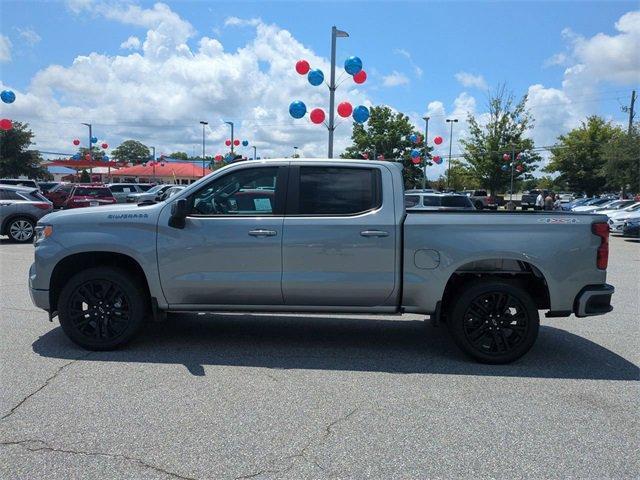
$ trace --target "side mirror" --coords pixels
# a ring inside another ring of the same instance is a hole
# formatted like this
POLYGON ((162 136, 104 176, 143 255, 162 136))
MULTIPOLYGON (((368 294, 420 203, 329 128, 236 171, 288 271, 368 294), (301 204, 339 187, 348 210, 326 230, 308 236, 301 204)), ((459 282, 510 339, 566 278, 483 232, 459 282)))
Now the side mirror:
POLYGON ((185 226, 185 220, 187 216, 187 199, 180 199, 172 204, 171 211, 171 216, 169 220, 169 226, 176 228, 183 229, 185 226))

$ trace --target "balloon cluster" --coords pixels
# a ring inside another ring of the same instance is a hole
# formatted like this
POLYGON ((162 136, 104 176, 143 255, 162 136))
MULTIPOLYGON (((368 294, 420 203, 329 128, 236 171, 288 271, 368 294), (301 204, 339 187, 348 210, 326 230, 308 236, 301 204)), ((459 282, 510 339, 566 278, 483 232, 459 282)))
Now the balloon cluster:
MULTIPOLYGON (((0 98, 4 104, 10 104, 14 102, 16 98, 16 96, 14 92, 10 90, 3 90, 0 94, 0 98)), ((0 130, 7 131, 12 129, 13 125, 10 119, 4 118, 0 120, 0 130)))
MULTIPOLYGON (((233 145, 235 146, 239 146, 242 142, 242 146, 247 147, 249 144, 248 140, 244 140, 240 141, 239 139, 234 139, 233 141, 233 145)), ((227 146, 231 146, 232 145, 232 141, 229 139, 228 138, 225 142, 226 147, 227 146)))
MULTIPOLYGON (((421 153, 419 149, 414 148, 410 151, 412 163, 416 165, 421 163, 422 159, 421 158, 421 153)), ((413 133, 408 136, 408 140, 412 143, 418 145, 422 143, 422 137, 417 134, 413 133)))
MULTIPOLYGON (((505 172, 511 168, 511 154, 505 153, 502 158, 504 162, 509 162, 501 165, 501 170, 505 172)), ((515 163, 515 170, 519 173, 521 173, 526 169, 522 163, 515 163)), ((521 153, 516 154, 516 162, 522 161, 523 157, 521 153)))
MULTIPOLYGON (((339 116, 345 118, 352 116, 354 121, 361 124, 367 121, 370 114, 368 108, 362 105, 354 107, 348 102, 344 101, 338 105, 337 110, 339 116)), ((307 79, 310 84, 314 86, 318 86, 324 82, 324 73, 319 69, 312 69, 307 60, 299 60, 295 66, 296 72, 301 75, 307 75, 307 79)), ((347 73, 352 76, 355 83, 360 84, 365 83, 367 76, 366 72, 362 68, 362 62, 360 58, 355 56, 351 56, 345 60, 344 68, 347 73)), ((294 100, 289 106, 289 113, 293 118, 298 119, 304 117, 307 113, 307 106, 300 100, 294 100)), ((309 113, 309 117, 312 123, 319 124, 325 121, 326 115, 323 109, 319 108, 314 108, 309 113)))

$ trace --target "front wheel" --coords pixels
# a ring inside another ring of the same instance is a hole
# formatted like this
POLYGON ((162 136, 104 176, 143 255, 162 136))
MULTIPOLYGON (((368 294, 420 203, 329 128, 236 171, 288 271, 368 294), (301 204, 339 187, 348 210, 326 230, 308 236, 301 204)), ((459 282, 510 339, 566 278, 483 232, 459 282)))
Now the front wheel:
POLYGON ((32 241, 35 231, 35 222, 28 218, 23 217, 19 217, 10 221, 10 222, 7 226, 7 233, 12 241, 20 243, 26 243, 32 241))
POLYGON ((449 331, 455 342, 466 354, 483 363, 500 364, 512 362, 527 353, 537 338, 539 327, 539 318, 536 304, 528 293, 520 287, 506 281, 492 280, 479 280, 466 285, 450 310, 450 314, 447 323, 449 331))
POLYGON ((94 267, 76 274, 67 283, 62 290, 58 302, 58 312, 61 326, 68 337, 75 343, 88 350, 109 350, 114 349, 128 342, 140 329, 147 311, 147 295, 143 288, 123 270, 109 267, 94 267))

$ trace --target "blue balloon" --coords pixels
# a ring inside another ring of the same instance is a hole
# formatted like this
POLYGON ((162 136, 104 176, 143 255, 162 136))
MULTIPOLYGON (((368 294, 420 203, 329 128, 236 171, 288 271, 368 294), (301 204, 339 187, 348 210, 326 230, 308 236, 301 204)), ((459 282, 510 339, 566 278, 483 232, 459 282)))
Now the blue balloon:
POLYGON ((314 70, 310 70, 307 77, 310 84, 314 86, 318 86, 324 82, 324 76, 323 72, 319 69, 312 69, 314 70))
POLYGON ((107 162, 109 161, 109 157, 106 155, 103 156, 103 161, 107 162))
POLYGON ((242 143, 242 144, 244 147, 248 146, 249 142, 247 140, 243 140, 242 143))
POLYGON ((509 170, 509 166, 507 164, 503 164, 501 167, 501 170, 506 172, 507 171, 509 170))
POLYGON ((289 112, 292 117, 298 119, 302 118, 306 113, 306 106, 303 102, 298 100, 291 103, 289 107, 289 112))
POLYGON ((409 136, 409 140, 413 143, 416 143, 417 141, 417 136, 416 134, 412 134, 409 136))
POLYGON ((367 107, 360 105, 354 109, 352 115, 355 122, 359 123, 363 123, 367 121, 369 117, 369 111, 367 107))
POLYGON ((77 154, 74 154, 71 158, 74 160, 79 160, 80 158, 80 154, 76 153, 77 154))
POLYGON ((14 92, 10 90, 4 90, 0 93, 0 97, 3 102, 9 104, 14 102, 16 97, 14 92))
POLYGON ((420 156, 420 151, 416 149, 413 149, 411 152, 411 158, 419 158, 420 156))
POLYGON ((91 137, 91 143, 97 143, 98 141, 97 137, 91 137))
POLYGON ((344 65, 345 70, 348 74, 352 75, 356 74, 362 70, 362 62, 360 58, 355 56, 351 56, 346 59, 344 65))

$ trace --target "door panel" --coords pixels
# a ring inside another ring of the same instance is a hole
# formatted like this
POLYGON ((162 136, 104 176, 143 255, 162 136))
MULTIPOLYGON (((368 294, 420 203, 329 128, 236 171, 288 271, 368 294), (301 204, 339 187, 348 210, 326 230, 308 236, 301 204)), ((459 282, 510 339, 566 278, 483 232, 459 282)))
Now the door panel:
MULTIPOLYGON (((397 233, 393 198, 390 193, 384 202, 380 196, 378 207, 364 213, 352 215, 315 215, 303 216, 295 212, 285 217, 283 245, 283 292, 286 305, 299 305, 371 307, 384 305, 395 289, 397 233)), ((332 181, 321 176, 310 177, 315 186, 298 180, 297 170, 292 169, 290 181, 289 195, 315 195, 326 196, 332 207, 319 206, 323 199, 316 199, 315 206, 305 208, 328 208, 338 213, 341 193, 353 183, 344 179, 344 175, 334 171, 337 177, 332 181)), ((391 181, 389 173, 383 170, 376 188, 381 189, 383 183, 391 181)), ((354 200, 353 204, 360 207, 365 203, 354 200)))

